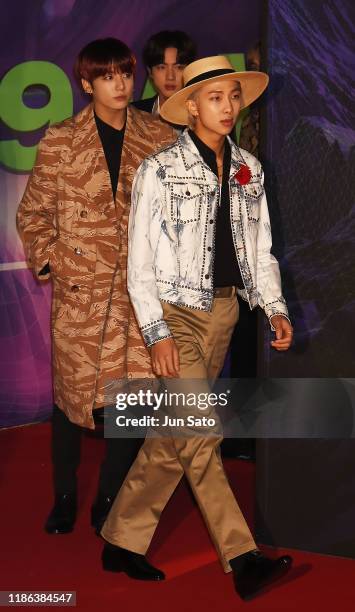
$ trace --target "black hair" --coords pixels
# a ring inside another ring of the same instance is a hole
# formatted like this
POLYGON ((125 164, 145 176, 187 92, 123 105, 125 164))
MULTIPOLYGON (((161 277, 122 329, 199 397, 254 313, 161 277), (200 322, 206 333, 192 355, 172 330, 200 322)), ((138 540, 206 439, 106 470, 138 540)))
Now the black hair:
POLYGON ((164 54, 166 48, 177 48, 177 63, 184 64, 188 64, 195 60, 197 51, 194 41, 183 31, 173 31, 165 30, 157 33, 151 36, 147 42, 143 50, 143 62, 147 68, 151 68, 156 65, 164 63, 164 54))

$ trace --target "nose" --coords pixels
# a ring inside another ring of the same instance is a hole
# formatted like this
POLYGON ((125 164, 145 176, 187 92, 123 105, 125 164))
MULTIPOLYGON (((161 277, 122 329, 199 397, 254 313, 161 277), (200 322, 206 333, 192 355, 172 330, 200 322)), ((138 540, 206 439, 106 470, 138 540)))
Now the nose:
POLYGON ((168 64, 167 69, 167 80, 174 81, 175 79, 175 67, 170 65, 170 67, 168 64))
POLYGON ((224 113, 230 115, 233 113, 233 107, 231 99, 228 97, 226 97, 225 100, 224 109, 224 113))
POLYGON ((124 89, 124 81, 122 75, 119 73, 118 72, 115 76, 115 89, 119 91, 124 89))

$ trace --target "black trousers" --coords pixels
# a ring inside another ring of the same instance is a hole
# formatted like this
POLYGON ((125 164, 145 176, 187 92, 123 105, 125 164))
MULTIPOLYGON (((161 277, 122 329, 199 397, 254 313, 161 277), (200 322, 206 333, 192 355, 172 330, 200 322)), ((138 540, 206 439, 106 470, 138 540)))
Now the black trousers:
MULTIPOLYGON (((66 415, 55 405, 53 410, 52 425, 52 455, 54 490, 55 496, 60 496, 66 493, 76 494, 77 486, 77 471, 80 463, 81 447, 81 439, 83 428, 70 422, 66 415)), ((144 440, 140 438, 105 438, 106 448, 106 453, 100 469, 97 497, 115 497, 123 482, 144 440)))

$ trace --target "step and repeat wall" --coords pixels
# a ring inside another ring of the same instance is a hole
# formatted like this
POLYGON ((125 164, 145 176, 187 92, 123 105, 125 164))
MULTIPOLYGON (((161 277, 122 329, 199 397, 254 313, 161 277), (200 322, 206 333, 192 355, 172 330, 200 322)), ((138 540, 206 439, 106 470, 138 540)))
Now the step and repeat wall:
POLYGON ((73 79, 72 68, 75 58, 82 47, 91 40, 109 36, 120 38, 134 50, 139 61, 135 86, 135 97, 140 98, 146 86, 146 75, 140 58, 144 43, 153 33, 165 29, 178 29, 186 31, 197 43, 199 56, 228 54, 237 69, 244 69, 244 54, 260 39, 260 0, 217 0, 181 0, 177 3, 173 0, 102 0, 98 2, 94 0, 15 0, 1 3, 0 44, 1 48, 0 125, 0 330, 1 337, 0 366, 0 427, 33 422, 46 418, 50 413, 52 405, 51 374, 51 357, 49 319, 51 292, 50 285, 38 284, 26 266, 23 250, 15 227, 15 214, 35 158, 38 142, 48 125, 60 121, 77 112, 87 103, 73 79))

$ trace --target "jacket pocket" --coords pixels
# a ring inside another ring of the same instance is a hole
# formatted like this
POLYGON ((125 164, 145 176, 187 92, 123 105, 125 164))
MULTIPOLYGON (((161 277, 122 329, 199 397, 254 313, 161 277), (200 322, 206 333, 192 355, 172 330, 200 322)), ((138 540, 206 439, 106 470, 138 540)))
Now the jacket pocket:
POLYGON ((245 198, 248 220, 252 222, 258 222, 260 217, 260 200, 264 192, 264 188, 260 181, 254 181, 242 186, 245 198))
POLYGON ((167 199, 168 209, 168 213, 171 221, 175 223, 182 224, 195 223, 201 221, 201 213, 203 200, 205 196, 205 185, 178 183, 171 183, 168 185, 169 193, 167 199))

